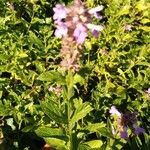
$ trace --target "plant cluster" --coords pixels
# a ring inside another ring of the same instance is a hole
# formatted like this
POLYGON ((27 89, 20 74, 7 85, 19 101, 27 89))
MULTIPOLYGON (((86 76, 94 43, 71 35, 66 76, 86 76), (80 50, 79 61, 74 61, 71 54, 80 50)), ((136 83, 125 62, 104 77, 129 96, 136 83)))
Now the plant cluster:
POLYGON ((0 150, 40 150, 49 147, 58 150, 124 150, 131 149, 148 150, 150 146, 150 117, 149 107, 150 105, 150 41, 150 5, 149 0, 88 0, 84 1, 78 0, 41 0, 1 0, 0 3, 0 103, 0 150))

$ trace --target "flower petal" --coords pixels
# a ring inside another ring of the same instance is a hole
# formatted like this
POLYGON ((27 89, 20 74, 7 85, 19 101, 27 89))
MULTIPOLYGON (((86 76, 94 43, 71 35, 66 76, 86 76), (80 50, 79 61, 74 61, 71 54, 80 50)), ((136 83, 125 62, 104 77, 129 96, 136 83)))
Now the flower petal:
POLYGON ((121 115, 121 113, 117 110, 115 106, 112 106, 110 110, 109 111, 110 114, 112 115, 116 115, 120 117, 121 115))
POLYGON ((120 133, 120 137, 126 139, 128 138, 128 134, 127 131, 121 131, 120 133))
POLYGON ((82 44, 85 40, 85 39, 87 36, 86 29, 87 31, 86 26, 85 28, 82 24, 78 24, 75 30, 74 31, 73 35, 75 38, 77 42, 77 43, 82 44))
POLYGON ((96 25, 88 23, 87 25, 87 29, 88 28, 92 30, 102 31, 104 28, 102 25, 96 25))
POLYGON ((144 133, 146 131, 144 129, 138 126, 135 125, 133 126, 135 130, 134 133, 137 135, 144 133))
POLYGON ((95 13, 103 10, 104 6, 100 5, 101 6, 98 6, 89 10, 88 12, 91 14, 94 14, 95 13))

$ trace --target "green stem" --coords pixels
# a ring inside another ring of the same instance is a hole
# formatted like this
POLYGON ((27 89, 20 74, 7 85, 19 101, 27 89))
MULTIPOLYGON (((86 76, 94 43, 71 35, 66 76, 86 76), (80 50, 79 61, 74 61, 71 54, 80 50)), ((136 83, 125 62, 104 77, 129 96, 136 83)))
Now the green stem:
POLYGON ((73 74, 70 70, 70 72, 68 72, 67 81, 67 108, 68 122, 68 127, 69 141, 69 147, 68 145, 69 149, 69 150, 73 150, 72 141, 72 130, 70 122, 71 111, 70 113, 71 108, 71 104, 70 100, 72 96, 71 97, 72 94, 71 93, 73 89, 73 83, 72 85, 73 79, 73 74))

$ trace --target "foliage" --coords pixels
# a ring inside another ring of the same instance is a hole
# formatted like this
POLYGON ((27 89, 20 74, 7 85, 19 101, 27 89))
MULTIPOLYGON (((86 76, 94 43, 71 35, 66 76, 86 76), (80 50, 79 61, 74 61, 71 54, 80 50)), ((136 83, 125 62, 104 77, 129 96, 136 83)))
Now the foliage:
POLYGON ((61 47, 61 40, 54 36, 54 32, 55 28, 52 17, 53 13, 52 9, 56 3, 64 3, 70 6, 71 0, 61 0, 57 1, 51 0, 1 0, 0 3, 0 96, 0 149, 28 150, 29 149, 38 150, 46 143, 59 150, 65 150, 69 149, 76 150, 83 150, 132 149, 136 149, 147 150, 150 146, 149 126, 150 122, 150 114, 149 109, 150 95, 147 91, 150 86, 150 16, 150 4, 148 0, 105 0, 97 1, 87 0, 86 3, 89 8, 99 5, 103 5, 104 9, 102 12, 103 19, 99 20, 92 20, 96 24, 102 24, 105 28, 100 34, 98 38, 92 37, 91 32, 84 44, 82 57, 80 61, 81 68, 78 72, 64 71, 60 66, 61 59, 59 54, 61 47), (145 129, 145 135, 133 136, 129 130, 130 136, 128 140, 122 139, 115 137, 112 133, 112 126, 113 122, 110 119, 109 109, 113 104, 122 112, 130 111, 134 112, 138 112, 139 125, 145 129), (60 87, 60 92, 56 91, 50 91, 49 87, 60 87))

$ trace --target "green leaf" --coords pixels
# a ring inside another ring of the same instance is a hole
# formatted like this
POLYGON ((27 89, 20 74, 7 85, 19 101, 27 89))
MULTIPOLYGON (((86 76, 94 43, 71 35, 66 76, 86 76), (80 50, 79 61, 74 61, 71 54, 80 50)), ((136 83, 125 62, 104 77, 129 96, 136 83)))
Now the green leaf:
POLYGON ((67 122, 67 118, 65 114, 62 114, 61 110, 59 108, 58 104, 52 101, 43 101, 45 102, 41 102, 41 106, 44 112, 49 118, 58 123, 66 124, 67 122))
POLYGON ((136 8, 140 11, 142 11, 148 8, 147 7, 146 5, 145 7, 145 0, 140 0, 140 1, 136 3, 136 7, 134 8, 136 8))
POLYGON ((118 13, 120 16, 129 14, 129 10, 131 6, 127 5, 123 7, 122 7, 120 12, 118 13))
POLYGON ((35 124, 33 125, 29 125, 24 127, 21 131, 23 132, 27 132, 25 133, 33 131, 35 127, 34 125, 37 125, 35 124))
POLYGON ((67 145, 66 147, 66 142, 63 140, 62 140, 55 138, 44 138, 44 139, 46 142, 48 144, 52 147, 58 150, 68 150, 67 145))
POLYGON ((142 26, 138 28, 141 29, 145 31, 146 32, 150 32, 150 27, 148 26, 142 26))
POLYGON ((47 126, 43 126, 38 128, 35 130, 35 133, 39 136, 44 138, 49 137, 51 137, 61 139, 66 140, 67 138, 64 132, 65 131, 60 128, 52 128, 47 126))
POLYGON ((9 105, 10 104, 5 103, 7 104, 3 104, 1 100, 0 101, 0 116, 5 116, 9 115, 12 109, 9 105))
POLYGON ((6 121, 7 125, 11 127, 13 131, 14 130, 17 128, 14 126, 14 122, 13 118, 8 118, 10 119, 6 119, 6 121))
POLYGON ((84 143, 80 143, 78 147, 78 150, 91 150, 90 146, 84 143))
POLYGON ((8 61, 11 56, 9 55, 4 54, 0 54, 0 60, 3 61, 8 61))
POLYGON ((42 81, 47 81, 52 83, 56 83, 55 82, 59 84, 64 85, 65 83, 65 78, 61 75, 62 74, 56 71, 48 71, 43 73, 37 78, 42 81))
POLYGON ((85 84, 85 78, 84 78, 80 75, 79 74, 75 74, 74 78, 73 82, 74 80, 74 84, 79 83, 82 85, 85 84))
POLYGON ((96 149, 100 148, 103 144, 104 143, 100 140, 94 140, 90 141, 84 143, 89 146, 91 149, 92 150, 92 149, 96 149))
POLYGON ((85 117, 88 113, 92 111, 93 109, 90 105, 90 103, 86 102, 84 103, 79 105, 78 108, 77 107, 72 117, 70 122, 72 125, 73 127, 74 125, 74 123, 85 117))
POLYGON ((39 61, 35 61, 34 63, 38 72, 43 73, 41 72, 45 72, 46 69, 45 68, 44 63, 43 63, 39 61))
POLYGON ((42 41, 31 31, 29 31, 29 39, 32 44, 34 44, 39 48, 43 49, 44 47, 42 41))
POLYGON ((98 133, 103 136, 110 138, 113 138, 111 131, 109 130, 105 127, 98 129, 98 133))
POLYGON ((150 23, 150 19, 144 18, 140 21, 143 25, 144 24, 150 23))
POLYGON ((103 123, 96 123, 94 124, 90 124, 88 125, 83 129, 87 130, 91 132, 97 132, 98 130, 99 129, 105 127, 105 124, 103 123))

